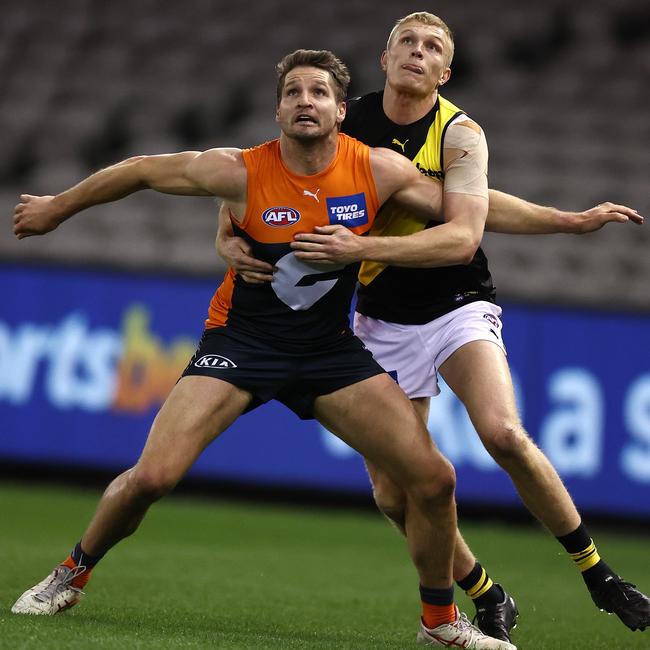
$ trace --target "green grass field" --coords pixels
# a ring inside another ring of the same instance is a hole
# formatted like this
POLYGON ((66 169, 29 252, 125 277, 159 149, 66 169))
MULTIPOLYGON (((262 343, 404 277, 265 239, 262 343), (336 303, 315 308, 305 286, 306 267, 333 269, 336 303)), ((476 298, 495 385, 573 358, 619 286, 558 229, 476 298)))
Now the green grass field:
MULTIPOLYGON (((419 612, 417 580, 400 537, 374 513, 341 512, 257 506, 170 497, 153 508, 140 530, 108 555, 95 572, 86 597, 76 608, 53 618, 16 616, 8 611, 19 594, 48 573, 78 539, 100 494, 75 488, 21 486, 0 484, 0 649, 90 648, 151 649, 171 648, 319 648, 413 648, 419 612)), ((514 640, 521 650, 650 648, 650 631, 632 633, 615 618, 598 612, 590 601, 579 576, 554 540, 539 530, 505 525, 467 524, 462 530, 490 572, 516 596, 521 614, 514 640)), ((625 576, 650 591, 649 537, 597 534, 600 553, 625 576)), ((458 591, 458 602, 469 614, 473 609, 463 593, 458 591)))

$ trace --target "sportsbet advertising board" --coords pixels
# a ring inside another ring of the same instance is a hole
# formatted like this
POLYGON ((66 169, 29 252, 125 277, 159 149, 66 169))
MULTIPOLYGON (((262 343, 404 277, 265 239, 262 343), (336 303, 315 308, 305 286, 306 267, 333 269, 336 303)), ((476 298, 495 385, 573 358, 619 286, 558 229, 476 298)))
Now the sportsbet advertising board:
MULTIPOLYGON (((135 463, 154 415, 188 361, 201 334, 208 303, 220 277, 212 281, 0 265, 0 280, 4 295, 0 321, 0 460, 119 470, 135 463)), ((559 471, 580 508, 605 514, 650 516, 650 348, 647 344, 650 316, 504 305, 504 336, 525 426, 559 471)), ((313 421, 303 422, 281 405, 272 402, 242 417, 207 449, 190 473, 196 477, 341 491, 369 492, 367 477, 360 456, 313 421)), ((484 450, 464 410, 444 384, 440 395, 432 401, 429 429, 441 448, 457 468, 459 502, 513 505, 520 503, 510 481, 484 450)))

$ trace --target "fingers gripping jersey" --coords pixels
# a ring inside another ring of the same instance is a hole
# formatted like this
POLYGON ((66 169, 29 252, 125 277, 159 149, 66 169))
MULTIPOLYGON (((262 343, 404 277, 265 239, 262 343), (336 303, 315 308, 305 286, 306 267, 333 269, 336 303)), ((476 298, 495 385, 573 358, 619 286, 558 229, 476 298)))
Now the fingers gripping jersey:
POLYGON ((281 160, 278 139, 244 151, 243 156, 248 175, 247 211, 240 223, 233 220, 235 234, 247 240, 252 248, 252 255, 275 265, 274 282, 256 285, 246 283, 233 269, 229 269, 223 282, 214 295, 210 305, 206 327, 226 326, 240 332, 274 341, 287 348, 301 348, 335 339, 348 330, 350 301, 356 284, 358 265, 341 266, 305 263, 297 258, 289 245, 296 233, 313 232, 315 226, 342 224, 361 236, 370 230, 379 206, 367 146, 345 135, 339 135, 337 154, 331 164, 320 173, 309 176, 299 176, 288 170, 281 160))

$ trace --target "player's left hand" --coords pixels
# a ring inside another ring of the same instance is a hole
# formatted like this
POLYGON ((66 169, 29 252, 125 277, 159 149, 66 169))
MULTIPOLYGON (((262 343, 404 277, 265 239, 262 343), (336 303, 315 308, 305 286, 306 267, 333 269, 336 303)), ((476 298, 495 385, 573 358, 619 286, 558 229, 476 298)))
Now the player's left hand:
POLYGON ((319 226, 315 228, 313 233, 304 233, 295 235, 294 240, 290 245, 294 249, 296 257, 306 261, 345 264, 349 264, 363 260, 363 237, 355 234, 345 227, 338 225, 319 226))
POLYGON ((574 232, 580 234, 588 233, 598 230, 608 223, 613 222, 625 223, 630 221, 639 225, 644 224, 644 217, 635 210, 624 205, 614 204, 610 202, 605 202, 585 211, 576 214, 574 221, 574 232))
POLYGON ((272 281, 274 268, 271 264, 255 258, 252 253, 252 246, 242 238, 233 235, 220 233, 216 241, 216 245, 217 251, 227 264, 236 271, 239 276, 246 282, 250 284, 261 284, 272 281))

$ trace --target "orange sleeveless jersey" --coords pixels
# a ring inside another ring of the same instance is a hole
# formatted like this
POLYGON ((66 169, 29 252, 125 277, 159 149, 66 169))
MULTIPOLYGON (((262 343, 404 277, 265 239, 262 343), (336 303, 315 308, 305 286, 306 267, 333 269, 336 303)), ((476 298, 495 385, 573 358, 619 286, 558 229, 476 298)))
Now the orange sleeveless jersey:
POLYGON ((302 347, 348 332, 350 302, 356 285, 357 264, 345 266, 308 264, 297 259, 289 245, 296 233, 312 232, 315 226, 341 224, 360 235, 366 234, 372 226, 379 205, 369 159, 369 147, 346 135, 339 135, 337 153, 332 163, 320 173, 309 176, 299 176, 288 170, 281 160, 279 139, 242 151, 248 175, 247 207, 242 223, 232 220, 235 233, 251 244, 253 256, 275 265, 274 282, 258 285, 246 284, 233 269, 229 269, 222 284, 211 299, 206 328, 227 326, 231 330, 271 340, 288 347, 302 347))

